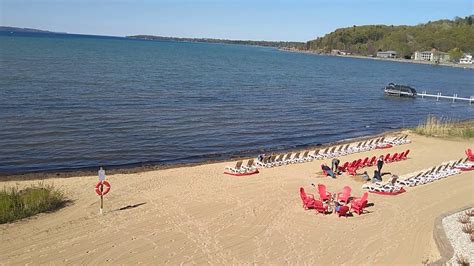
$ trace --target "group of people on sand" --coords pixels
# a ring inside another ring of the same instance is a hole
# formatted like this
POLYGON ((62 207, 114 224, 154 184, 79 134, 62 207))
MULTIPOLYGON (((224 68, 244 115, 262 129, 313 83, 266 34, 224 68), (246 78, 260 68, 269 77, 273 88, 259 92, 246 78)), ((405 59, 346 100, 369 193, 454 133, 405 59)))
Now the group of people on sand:
MULTIPOLYGON (((365 170, 361 175, 364 181, 381 182, 382 180, 382 176, 387 174, 391 174, 390 172, 386 173, 382 173, 381 171, 384 164, 384 157, 382 154, 377 160, 376 165, 377 169, 374 172, 373 178, 371 179, 368 174, 365 170)), ((339 168, 340 160, 336 158, 334 158, 331 163, 331 167, 329 167, 325 162, 322 166, 322 168, 326 173, 327 175, 333 178, 336 178, 336 175, 342 174, 339 168)))

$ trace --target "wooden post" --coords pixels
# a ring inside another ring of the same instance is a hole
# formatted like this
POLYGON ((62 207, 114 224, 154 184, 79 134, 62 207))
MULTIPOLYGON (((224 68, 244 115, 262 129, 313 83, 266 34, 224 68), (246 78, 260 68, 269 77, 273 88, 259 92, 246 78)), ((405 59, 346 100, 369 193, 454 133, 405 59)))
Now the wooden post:
POLYGON ((103 184, 101 180, 100 191, 101 191, 100 200, 100 213, 102 216, 103 212, 103 194, 102 196, 103 192, 103 184))

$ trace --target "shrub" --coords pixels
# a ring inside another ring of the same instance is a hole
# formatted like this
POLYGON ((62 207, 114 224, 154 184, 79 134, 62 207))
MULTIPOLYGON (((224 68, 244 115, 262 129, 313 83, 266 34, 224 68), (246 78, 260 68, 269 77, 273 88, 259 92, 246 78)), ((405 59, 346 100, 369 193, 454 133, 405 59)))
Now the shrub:
POLYGON ((438 118, 432 115, 429 115, 424 123, 419 124, 413 131, 420 135, 432 136, 447 137, 451 137, 474 138, 474 121, 470 121, 460 122, 453 119, 447 118, 438 118))
POLYGON ((56 189, 51 185, 45 185, 41 184, 36 185, 32 185, 19 191, 18 187, 4 188, 0 192, 0 224, 10 222, 44 212, 55 210, 64 206, 66 202, 63 193, 56 189))

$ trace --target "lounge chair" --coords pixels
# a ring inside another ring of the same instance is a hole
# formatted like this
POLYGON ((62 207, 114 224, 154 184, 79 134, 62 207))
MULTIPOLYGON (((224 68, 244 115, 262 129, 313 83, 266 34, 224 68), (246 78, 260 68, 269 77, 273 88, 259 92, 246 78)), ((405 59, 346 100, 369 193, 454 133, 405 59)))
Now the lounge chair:
POLYGON ((242 173, 246 171, 244 170, 246 169, 242 168, 243 161, 237 161, 235 166, 233 167, 225 167, 225 169, 226 169, 233 173, 242 173))
POLYGON ((351 195, 351 191, 352 191, 351 187, 347 186, 345 186, 342 192, 337 193, 337 201, 341 201, 347 204, 349 202, 351 195))
POLYGON ((326 190, 326 186, 323 184, 318 184, 318 192, 321 201, 327 201, 331 199, 333 194, 327 191, 326 190))
POLYGON ((386 156, 384 158, 384 162, 387 162, 390 157, 390 153, 386 154, 386 156))
POLYGON ((306 162, 311 160, 311 157, 309 157, 309 151, 307 151, 309 150, 305 151, 301 158, 297 161, 300 163, 306 162))
POLYGON ((264 167, 265 167, 265 166, 268 162, 269 158, 270 160, 271 155, 267 155, 260 161, 258 161, 256 162, 257 166, 264 167))
POLYGON ((291 153, 287 153, 282 162, 282 164, 287 164, 291 163, 291 157, 292 153, 290 152, 291 153))
POLYGON ((290 163, 295 163, 299 162, 300 158, 300 156, 301 152, 297 152, 293 158, 291 159, 290 163))
POLYGON ((321 156, 317 159, 322 159, 326 158, 326 157, 328 154, 330 147, 327 147, 324 151, 319 154, 321 156))
POLYGON ((242 166, 243 169, 245 169, 245 171, 252 171, 256 170, 256 168, 254 164, 254 159, 250 159, 245 166, 242 166))
POLYGON ((273 163, 274 166, 281 166, 283 163, 283 159, 285 155, 286 154, 282 154, 278 155, 278 156, 273 163))
POLYGON ((277 155, 271 155, 266 164, 265 163, 265 167, 270 168, 275 166, 275 161, 277 157, 277 155))
POLYGON ((331 148, 329 152, 325 155, 325 158, 330 158, 334 157, 334 153, 336 148, 338 147, 335 146, 331 148))
POLYGON ((318 150, 315 150, 313 155, 308 155, 314 159, 320 159, 322 156, 319 155, 320 149, 316 149, 318 150))

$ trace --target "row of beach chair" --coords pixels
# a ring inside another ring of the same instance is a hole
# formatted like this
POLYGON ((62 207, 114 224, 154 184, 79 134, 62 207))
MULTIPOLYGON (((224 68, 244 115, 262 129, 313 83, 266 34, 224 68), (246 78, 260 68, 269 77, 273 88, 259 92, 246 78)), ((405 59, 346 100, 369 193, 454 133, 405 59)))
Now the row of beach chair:
POLYGON ((250 173, 255 171, 257 169, 254 163, 254 159, 249 159, 251 160, 248 160, 247 164, 243 165, 243 161, 237 161, 235 166, 233 167, 226 167, 225 169, 231 173, 240 174, 250 173))
POLYGON ((413 175, 403 180, 397 180, 397 183, 402 185, 409 186, 415 186, 429 183, 446 177, 460 173, 461 170, 458 167, 466 164, 468 159, 467 157, 464 161, 462 158, 457 161, 452 162, 452 161, 445 164, 442 164, 437 167, 436 166, 428 170, 422 171, 415 175, 413 175))
MULTIPOLYGON (((378 157, 374 156, 369 159, 369 157, 364 158, 366 159, 361 159, 355 160, 351 162, 346 162, 341 166, 340 166, 338 170, 343 172, 347 172, 352 175, 356 175, 356 171, 357 169, 375 165, 378 157)), ((409 149, 405 151, 400 153, 395 153, 392 155, 389 153, 384 156, 384 162, 387 163, 395 162, 408 159, 407 158, 407 154, 408 155, 410 151, 409 149)))
POLYGON ((412 141, 408 139, 408 135, 404 135, 404 136, 397 137, 389 141, 386 142, 393 145, 399 145, 406 144, 411 142, 412 141))
POLYGON ((406 136, 393 139, 394 140, 387 141, 385 137, 369 140, 359 142, 357 145, 353 146, 350 144, 345 144, 338 146, 327 147, 326 149, 319 149, 311 151, 298 152, 294 154, 291 152, 284 154, 274 154, 265 156, 262 160, 256 163, 258 167, 266 167, 266 168, 290 164, 307 162, 316 159, 326 159, 366 151, 373 150, 378 146, 390 143, 400 143, 398 145, 409 142, 407 134, 406 136))
POLYGON ((226 170, 232 173, 238 173, 242 174, 254 172, 258 166, 267 168, 291 164, 308 162, 317 159, 327 159, 359 152, 372 150, 381 145, 391 144, 398 145, 409 142, 407 135, 402 137, 398 137, 391 140, 388 140, 384 137, 358 142, 356 145, 348 144, 337 146, 328 147, 324 149, 319 149, 312 151, 307 150, 303 152, 297 152, 295 153, 291 152, 284 154, 274 154, 265 156, 261 161, 252 159, 244 166, 243 161, 238 161, 234 167, 226 167, 226 170))
POLYGON ((364 189, 367 189, 372 192, 393 192, 401 189, 405 186, 409 186, 411 187, 425 184, 453 175, 457 174, 461 172, 460 168, 464 167, 468 167, 473 165, 467 162, 468 158, 464 159, 461 158, 457 161, 453 161, 428 169, 426 169, 416 174, 410 174, 409 178, 401 179, 397 178, 399 177, 394 177, 386 183, 378 182, 370 184, 365 184, 361 187, 364 189))

